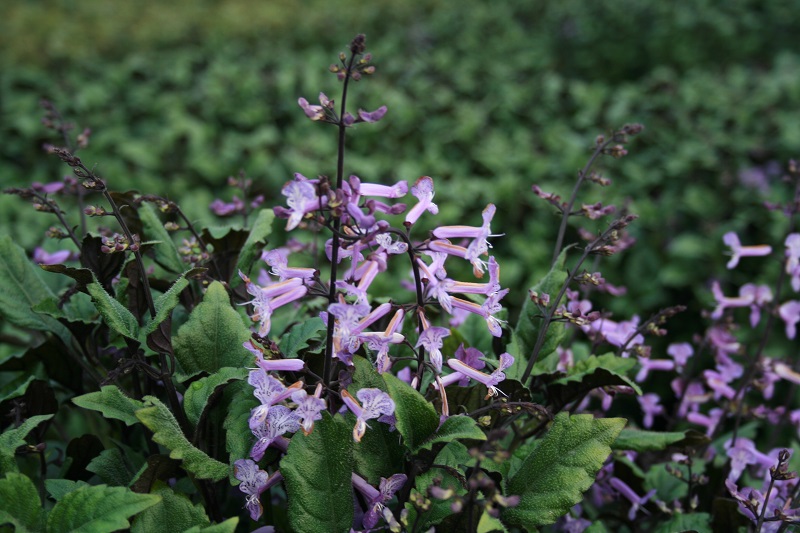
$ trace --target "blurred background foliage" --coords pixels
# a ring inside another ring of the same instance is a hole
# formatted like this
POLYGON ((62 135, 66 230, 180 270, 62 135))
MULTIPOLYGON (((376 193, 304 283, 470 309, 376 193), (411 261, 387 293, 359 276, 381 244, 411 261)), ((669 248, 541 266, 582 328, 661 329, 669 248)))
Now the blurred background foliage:
MULTIPOLYGON (((378 70, 374 77, 356 86, 349 103, 370 110, 386 103, 390 111, 379 125, 354 127, 349 136, 347 170, 368 181, 391 182, 430 174, 436 181, 440 224, 478 224, 486 202, 497 203, 495 251, 500 258, 503 284, 520 290, 547 271, 558 222, 551 207, 530 193, 532 183, 567 197, 597 134, 637 121, 648 129, 629 146, 631 156, 600 164, 614 186, 602 189, 590 185, 582 201, 611 203, 642 216, 630 229, 640 244, 599 266, 609 281, 629 287, 627 296, 599 303, 627 317, 675 304, 688 304, 687 325, 696 328, 696 312, 709 303, 708 280, 725 269, 721 234, 736 229, 745 245, 751 236, 768 234, 775 249, 782 249, 785 219, 760 207, 764 200, 776 201, 788 195, 780 179, 787 160, 800 152, 800 43, 794 30, 800 11, 796 0, 702 0, 676 4, 651 0, 479 1, 408 0, 404 2, 197 0, 110 2, 102 0, 13 0, 5 3, 0 24, 0 175, 4 187, 54 181, 67 171, 59 161, 42 153, 42 143, 56 141, 40 123, 39 98, 50 98, 71 121, 93 129, 92 145, 81 154, 117 190, 132 189, 171 196, 197 221, 219 224, 207 208, 214 196, 231 197, 224 178, 244 169, 271 206, 283 202, 278 190, 296 171, 309 176, 335 173, 335 130, 309 123, 295 102, 300 95, 314 102, 320 89, 335 99, 340 85, 326 69, 356 33, 365 33, 378 70)), ((53 221, 12 197, 0 197, 0 225, 29 250, 44 242, 43 232, 53 221)), ((751 280, 746 260, 731 279, 738 284, 751 280)), ((508 299, 513 311, 527 294, 517 289, 508 299)))

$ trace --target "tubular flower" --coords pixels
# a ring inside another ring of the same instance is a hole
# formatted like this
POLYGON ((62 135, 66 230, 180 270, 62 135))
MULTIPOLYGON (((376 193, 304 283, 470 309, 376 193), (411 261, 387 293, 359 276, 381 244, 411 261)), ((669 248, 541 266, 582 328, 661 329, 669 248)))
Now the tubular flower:
POLYGON ((309 213, 313 211, 319 210, 322 206, 327 204, 327 197, 319 197, 312 181, 299 174, 295 174, 295 179, 285 184, 281 191, 282 195, 287 197, 287 203, 288 209, 283 208, 279 209, 275 208, 275 215, 281 218, 288 218, 286 230, 289 231, 297 227, 305 216, 309 213))
POLYGON ((260 425, 264 423, 268 414, 270 407, 290 397, 292 393, 302 387, 302 382, 297 382, 289 387, 285 387, 281 382, 272 376, 268 375, 261 367, 250 371, 248 379, 248 383, 254 387, 254 395, 262 404, 252 410, 249 422, 250 429, 253 430, 260 425))
POLYGON ((353 473, 352 478, 353 485, 364 497, 367 503, 367 511, 364 515, 362 522, 363 527, 370 530, 376 526, 380 518, 383 514, 384 503, 392 499, 395 493, 404 486, 407 481, 407 476, 403 474, 394 474, 388 479, 382 477, 378 489, 369 484, 366 480, 357 474, 353 473))
POLYGON ((251 282, 250 278, 240 271, 239 275, 246 284, 247 292, 255 298, 247 303, 252 304, 255 312, 250 318, 254 321, 262 322, 259 328, 259 335, 263 337, 269 333, 271 326, 271 316, 275 309, 292 302, 306 295, 308 288, 303 285, 303 280, 299 278, 292 278, 263 288, 251 282))
POLYGON ((271 408, 268 413, 265 421, 257 426, 252 432, 258 439, 251 450, 250 455, 256 462, 262 459, 266 450, 274 440, 288 432, 293 433, 300 429, 300 424, 298 416, 287 407, 282 405, 276 405, 271 408))
POLYGON ((297 390, 292 393, 291 398, 297 405, 294 412, 300 420, 300 425, 304 434, 307 435, 313 430, 314 421, 322 419, 321 411, 326 407, 326 402, 320 398, 322 390, 322 384, 318 382, 314 395, 310 395, 303 389, 297 390))
POLYGON ((461 309, 476 314, 482 317, 486 320, 489 330, 493 336, 498 337, 502 336, 502 324, 506 322, 498 319, 494 315, 503 309, 499 302, 509 291, 509 289, 504 289, 491 295, 485 300, 483 304, 479 304, 454 297, 451 301, 452 308, 461 309))
POLYGON ((234 476, 240 481, 239 490, 247 495, 245 506, 253 520, 258 520, 263 512, 263 508, 259 498, 261 493, 266 490, 269 477, 268 473, 259 469, 256 463, 249 459, 239 459, 234 464, 234 476))
POLYGON ((466 247, 463 257, 474 265, 482 262, 479 257, 488 253, 488 249, 491 245, 487 241, 488 237, 492 236, 490 226, 491 221, 496 211, 496 207, 492 204, 488 204, 482 213, 483 223, 482 227, 460 226, 443 226, 433 230, 433 235, 440 239, 467 238, 473 239, 471 243, 466 247))
POLYGON ((385 421, 393 415, 395 408, 394 402, 388 394, 376 388, 362 388, 356 394, 358 400, 345 390, 342 390, 341 397, 344 403, 356 415, 357 420, 353 430, 353 437, 356 442, 360 442, 366 431, 367 425, 366 421, 372 419, 377 419, 380 421, 385 421))
POLYGON ((506 352, 500 355, 499 366, 490 374, 486 374, 474 368, 455 358, 448 359, 447 363, 450 368, 462 375, 475 380, 487 386, 488 392, 485 399, 502 394, 505 396, 496 386, 505 379, 506 375, 502 372, 514 363, 514 357, 506 352))
POLYGON ((267 372, 276 371, 301 371, 305 366, 304 361, 295 358, 281 359, 265 359, 263 349, 250 340, 243 343, 243 347, 255 355, 256 359, 256 365, 260 368, 267 372))
POLYGON ((421 176, 411 189, 412 195, 418 199, 418 203, 412 208, 408 212, 404 221, 410 225, 414 224, 422 214, 426 210, 432 214, 438 214, 438 206, 431 201, 435 195, 433 181, 429 176, 421 176))
POLYGON ((732 257, 727 265, 728 270, 736 267, 741 257, 750 257, 765 256, 770 254, 772 250, 771 246, 767 245, 742 246, 736 232, 728 232, 723 237, 723 242, 731 248, 732 257))
POLYGON ((428 351, 431 364, 435 367, 437 374, 441 373, 442 367, 442 356, 441 349, 443 345, 443 338, 449 336, 450 332, 447 328, 439 327, 427 327, 419 337, 416 348, 423 347, 428 351))

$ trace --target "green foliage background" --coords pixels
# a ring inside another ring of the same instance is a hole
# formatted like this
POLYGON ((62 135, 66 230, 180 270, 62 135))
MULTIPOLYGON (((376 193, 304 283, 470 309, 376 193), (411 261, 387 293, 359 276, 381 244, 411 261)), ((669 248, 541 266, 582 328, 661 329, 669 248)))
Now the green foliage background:
MULTIPOLYGON (((604 165, 614 187, 594 190, 583 200, 615 203, 643 217, 632 229, 640 244, 602 269, 609 281, 630 287, 627 296, 604 304, 627 316, 682 302, 699 311, 709 277, 725 268, 720 236, 736 229, 746 244, 750 229, 766 230, 779 245, 784 228, 758 206, 765 197, 739 180, 741 171, 792 158, 800 143, 800 45, 791 26, 800 10, 793 0, 670 3, 651 0, 459 2, 416 0, 407 2, 191 0, 110 3, 99 0, 10 1, 0 21, 0 178, 5 186, 56 180, 67 168, 41 153, 41 143, 53 140, 39 123, 38 99, 48 97, 75 123, 93 128, 92 146, 81 154, 117 189, 131 188, 175 197, 194 219, 212 220, 207 205, 222 188, 225 177, 245 169, 270 206, 280 202, 279 188, 295 172, 311 175, 334 172, 335 131, 310 125, 295 103, 300 95, 313 101, 321 89, 334 98, 340 86, 325 69, 356 33, 365 32, 379 72, 355 90, 351 102, 368 110, 386 103, 390 112, 381 124, 352 130, 347 171, 370 181, 414 180, 422 174, 435 177, 442 223, 476 224, 487 201, 501 206, 492 228, 508 236, 495 240, 505 286, 521 287, 547 272, 556 225, 552 210, 528 191, 533 183, 566 197, 596 134, 629 122, 643 122, 648 130, 630 146, 631 157, 604 165)), ((28 249, 41 243, 50 218, 34 213, 15 198, 0 197, 0 224, 28 249)), ((784 195, 778 174, 772 175, 767 198, 784 195)), ((517 309, 526 294, 516 291, 507 300, 517 309)), ((748 276, 746 263, 737 275, 748 276)))

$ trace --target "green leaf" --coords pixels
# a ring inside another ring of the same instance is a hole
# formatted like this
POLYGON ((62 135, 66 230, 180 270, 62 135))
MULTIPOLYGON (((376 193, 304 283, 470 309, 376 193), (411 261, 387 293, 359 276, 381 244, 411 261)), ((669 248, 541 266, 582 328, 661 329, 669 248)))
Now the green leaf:
POLYGON ((179 330, 174 339, 175 354, 187 379, 201 372, 212 374, 224 367, 244 367, 252 358, 252 354, 241 345, 250 338, 250 332, 244 324, 240 315, 232 308, 228 294, 224 286, 218 282, 213 282, 209 287, 202 302, 192 312, 189 319, 179 330))
POLYGON ((217 524, 212 524, 204 527, 196 526, 186 530, 184 533, 235 533, 239 521, 239 517, 234 517, 217 524))
MULTIPOLYGON (((404 460, 405 448, 400 442, 397 431, 392 431, 386 423, 371 424, 360 442, 354 444, 354 454, 355 470, 371 484, 378 485, 381 477, 389 478, 393 474, 403 471, 405 465, 404 460)), ((347 415, 347 420, 355 425, 355 415, 347 415)))
POLYGON ((45 482, 45 487, 48 493, 54 500, 59 501, 67 494, 84 486, 90 486, 86 481, 75 481, 67 479, 47 479, 45 482))
POLYGON ((551 382, 547 387, 549 397, 562 405, 596 388, 615 385, 630 386, 637 394, 642 395, 642 389, 625 374, 636 365, 636 361, 631 358, 625 358, 619 357, 612 353, 608 353, 600 356, 592 356, 575 364, 568 372, 566 376, 551 382))
MULTIPOLYGON (((229 407, 223 425, 226 432, 226 448, 229 454, 229 463, 233 464, 236 460, 248 457, 248 453, 252 444, 251 439, 242 437, 250 434, 249 421, 251 410, 261 403, 253 395, 253 387, 245 382, 235 382, 225 389, 225 395, 229 400, 229 407)), ((231 468, 231 482, 234 482, 233 473, 231 468)))
POLYGON ((369 360, 356 354, 353 358, 353 362, 355 369, 353 376, 353 388, 348 389, 351 394, 362 388, 377 388, 387 393, 387 387, 385 382, 369 360))
POLYGON ((325 411, 321 420, 316 422, 313 432, 306 436, 301 432, 296 433, 291 440, 287 453, 280 463, 280 469, 285 479, 288 501, 288 514, 292 531, 315 533, 325 531, 348 531, 353 522, 354 508, 351 478, 353 468, 352 445, 352 429, 342 416, 332 417, 325 411))
MULTIPOLYGON (((274 218, 274 212, 270 209, 261 209, 257 218, 249 232, 247 239, 241 249, 236 267, 236 272, 241 271, 248 276, 253 264, 258 257, 266 242, 265 240, 271 232, 274 218)), ((241 278, 236 274, 231 281, 231 287, 234 288, 242 282, 241 278)))
POLYGON ((508 482, 508 494, 521 495, 519 506, 504 509, 502 516, 505 523, 530 529, 542 525, 552 524, 583 498, 583 494, 593 483, 596 475, 611 452, 611 445, 626 423, 625 419, 595 419, 590 415, 571 416, 562 412, 555 417, 551 428, 540 444, 525 460, 517 472, 508 482))
POLYGON ((683 432, 664 432, 648 431, 629 429, 623 429, 619 436, 612 445, 612 449, 617 450, 630 450, 638 452, 657 451, 663 450, 670 446, 677 447, 692 447, 704 445, 711 441, 703 434, 694 430, 687 430, 683 432))
POLYGON ((155 209, 151 204, 143 202, 138 209, 138 214, 143 226, 143 232, 149 241, 158 241, 154 247, 155 255, 155 261, 164 268, 174 273, 181 272, 185 267, 180 255, 174 242, 156 213, 155 209))
POLYGON ((43 530, 46 516, 37 490, 33 482, 25 475, 10 472, 0 482, 0 524, 10 524, 17 533, 38 532, 43 530))
POLYGON ((3 236, 0 240, 0 316, 15 326, 43 331, 50 331, 55 333, 68 344, 71 337, 67 329, 56 320, 51 317, 34 312, 32 308, 44 300, 56 297, 46 284, 39 277, 38 270, 27 257, 23 249, 19 246, 8 236, 3 236))
POLYGON ((173 284, 168 291, 159 296, 154 302, 156 312, 156 316, 152 319, 148 318, 142 332, 143 335, 148 335, 157 329, 158 325, 168 318, 174 308, 178 305, 180 293, 189 285, 189 277, 205 270, 206 269, 196 268, 184 272, 173 284))
POLYGON ((457 415, 448 417, 435 433, 420 446, 412 451, 416 453, 423 449, 430 449, 435 444, 441 442, 451 442, 460 439, 467 439, 485 441, 486 437, 483 431, 478 427, 477 423, 473 418, 462 415, 457 415))
POLYGON ((507 533, 507 530, 500 520, 491 516, 488 513, 484 512, 479 521, 477 529, 477 533, 497 533, 495 532, 507 533))
POLYGON ((148 494, 138 494, 126 488, 99 485, 97 486, 83 486, 65 495, 53 508, 47 518, 47 533, 96 533, 111 532, 129 527, 128 518, 160 502, 160 497, 148 494))
POLYGON ((200 479, 210 479, 216 481, 228 476, 229 466, 210 457, 204 452, 193 446, 182 433, 178 423, 169 409, 157 398, 150 396, 145 396, 145 407, 136 411, 136 417, 153 432, 153 440, 170 450, 170 458, 183 461, 183 467, 200 479))
POLYGON ((676 513, 669 521, 659 523, 653 533, 681 533, 686 532, 707 533, 711 533, 712 529, 711 524, 711 516, 707 513, 676 513))
POLYGON ((197 424, 210 397, 214 394, 218 387, 223 386, 231 381, 246 379, 249 371, 245 368, 235 368, 225 367, 212 375, 193 382, 187 389, 184 395, 184 400, 183 405, 188 419, 193 425, 197 424))
MULTIPOLYGON (((543 318, 541 310, 530 298, 526 298, 516 327, 513 333, 513 346, 516 353, 509 351, 515 358, 514 364, 504 372, 509 378, 520 380, 531 357, 542 326, 543 318)), ((530 289, 540 296, 547 294, 551 299, 550 305, 557 305, 555 298, 562 287, 567 278, 567 272, 565 268, 566 253, 570 247, 565 247, 548 273, 530 289)), ((536 359, 541 360, 553 353, 563 339, 565 332, 564 322, 553 322, 549 324, 544 340, 536 359)))
POLYGON ((113 330, 121 335, 133 339, 137 339, 139 332, 139 327, 138 322, 132 313, 106 291, 99 282, 95 281, 87 286, 87 290, 90 295, 97 309, 103 317, 107 325, 113 330))
POLYGON ((13 472, 18 472, 18 468, 15 458, 15 453, 17 448, 26 444, 25 439, 29 433, 41 423, 52 418, 54 414, 40 415, 33 416, 24 421, 19 427, 5 431, 4 433, 0 434, 0 476, 6 473, 13 472))
POLYGON ((124 455, 120 449, 116 447, 102 451, 99 455, 92 459, 86 467, 87 471, 95 473, 104 483, 114 486, 129 486, 141 465, 134 466, 130 464, 128 456, 124 455))
POLYGON ((37 377, 33 375, 20 374, 18 377, 6 383, 0 390, 0 402, 6 401, 6 400, 18 397, 23 395, 27 389, 29 384, 37 377))
MULTIPOLYGON (((423 495, 427 495, 427 488, 433 484, 435 479, 442 488, 451 489, 459 496, 465 495, 467 491, 463 484, 467 480, 464 476, 466 465, 474 461, 465 445, 456 440, 444 446, 439 452, 433 463, 439 466, 420 473, 415 480, 415 490, 423 495)), ((418 530, 424 531, 428 527, 438 524, 447 517, 453 515, 451 501, 435 499, 431 499, 431 507, 426 511, 419 517, 418 530)), ((409 511, 409 523, 416 522, 417 508, 410 503, 406 503, 406 507, 409 511)))
POLYGON ((326 329, 325 323, 318 317, 314 317, 291 328, 290 332, 282 337, 279 346, 282 354, 287 358, 295 358, 300 350, 308 346, 309 341, 317 338, 319 332, 326 329))
POLYGON ((160 502, 138 514, 134 521, 131 529, 131 533, 147 533, 157 531, 180 532, 196 526, 202 527, 210 525, 210 521, 202 505, 193 505, 189 499, 184 494, 177 494, 170 488, 159 481, 150 493, 160 497, 160 502))
POLYGON ((431 403, 426 400, 421 394, 406 383, 389 373, 384 373, 382 376, 389 394, 395 404, 396 427, 402 436, 405 446, 411 450, 418 449, 436 430, 439 424, 439 417, 431 403))
POLYGON ((102 386, 100 391, 89 393, 73 398, 72 402, 83 408, 101 412, 104 417, 117 419, 123 421, 128 427, 140 422, 134 413, 145 405, 142 402, 125 396, 117 386, 113 385, 102 386))

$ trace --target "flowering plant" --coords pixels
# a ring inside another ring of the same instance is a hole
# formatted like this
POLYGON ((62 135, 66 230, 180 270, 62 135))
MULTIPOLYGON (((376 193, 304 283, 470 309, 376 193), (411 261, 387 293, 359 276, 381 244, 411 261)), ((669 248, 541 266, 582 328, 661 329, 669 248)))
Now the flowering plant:
MULTIPOLYGON (((71 241, 78 250, 34 257, 44 271, 63 275, 71 284, 56 295, 10 238, 1 239, 3 317, 21 332, 31 332, 31 348, 1 363, 0 372, 15 373, 0 392, 15 418, 0 438, 0 521, 22 530, 155 530, 228 531, 265 523, 285 531, 439 531, 584 530, 594 521, 615 530, 632 529, 643 520, 666 531, 709 528, 724 521, 780 530, 795 522, 797 489, 786 448, 760 453, 742 420, 800 420, 784 406, 748 407, 748 391, 770 401, 782 381, 800 385, 800 376, 789 361, 764 355, 775 316, 784 320, 786 337, 794 339, 800 304, 789 298, 775 308, 787 275, 794 291, 800 290, 800 240, 791 226, 778 286, 744 285, 736 299, 712 285, 717 305, 699 348, 688 342, 670 343, 665 357, 654 357, 648 340, 666 336, 665 322, 685 308, 676 305, 644 320, 593 309, 592 292, 622 293, 587 261, 619 253, 635 242, 626 229, 637 217, 601 203, 576 205, 583 184, 611 184, 593 168, 601 156, 625 157, 625 144, 643 129, 637 123, 598 137, 568 199, 534 186, 531 191, 561 215, 550 270, 532 286, 512 326, 497 258, 491 254, 495 204, 465 216, 464 224, 437 223, 436 179, 426 176, 387 184, 344 173, 347 133, 389 117, 386 106, 353 113, 347 105, 351 84, 376 73, 363 35, 358 35, 330 69, 343 84, 339 103, 320 92, 318 105, 300 97, 297 104, 309 119, 333 127, 339 140, 335 175, 310 178, 298 173, 281 188, 282 204, 260 210, 265 197, 247 198, 253 182, 244 175, 228 180, 244 197, 210 205, 218 216, 255 216, 247 229, 196 228, 175 202, 152 194, 117 193, 75 153, 89 142, 89 129, 72 139, 70 125, 45 101, 46 124, 62 135, 63 146, 48 146, 76 175, 56 185, 7 190, 60 220, 48 234, 71 241), (757 327, 765 310, 769 316, 759 348, 743 364, 735 360, 741 349, 727 318, 736 307, 749 307, 750 327, 757 327), (119 230, 71 225, 54 196, 72 193, 81 202, 100 194, 105 204, 82 206, 85 217, 111 220, 119 230), (582 245, 565 244, 569 222, 577 216, 606 223, 596 234, 579 228, 582 245), (640 388, 661 373, 678 373, 670 385, 677 399, 664 406, 661 394, 640 388), (716 511, 699 497, 719 470, 727 473, 718 486, 729 509, 716 511), (638 409, 630 419, 606 416, 624 396, 635 396, 638 409), (65 420, 87 431, 65 445, 52 442, 65 420), (700 348, 714 354, 714 369, 695 367, 700 348), (765 492, 743 490, 768 471, 765 492), (189 232, 178 248, 168 231, 189 232), (286 235, 271 240, 274 224, 284 226, 286 235)), ((733 269, 743 257, 770 255, 771 246, 743 246, 735 233, 726 234, 733 269)), ((779 209, 795 219, 798 194, 779 209)))

